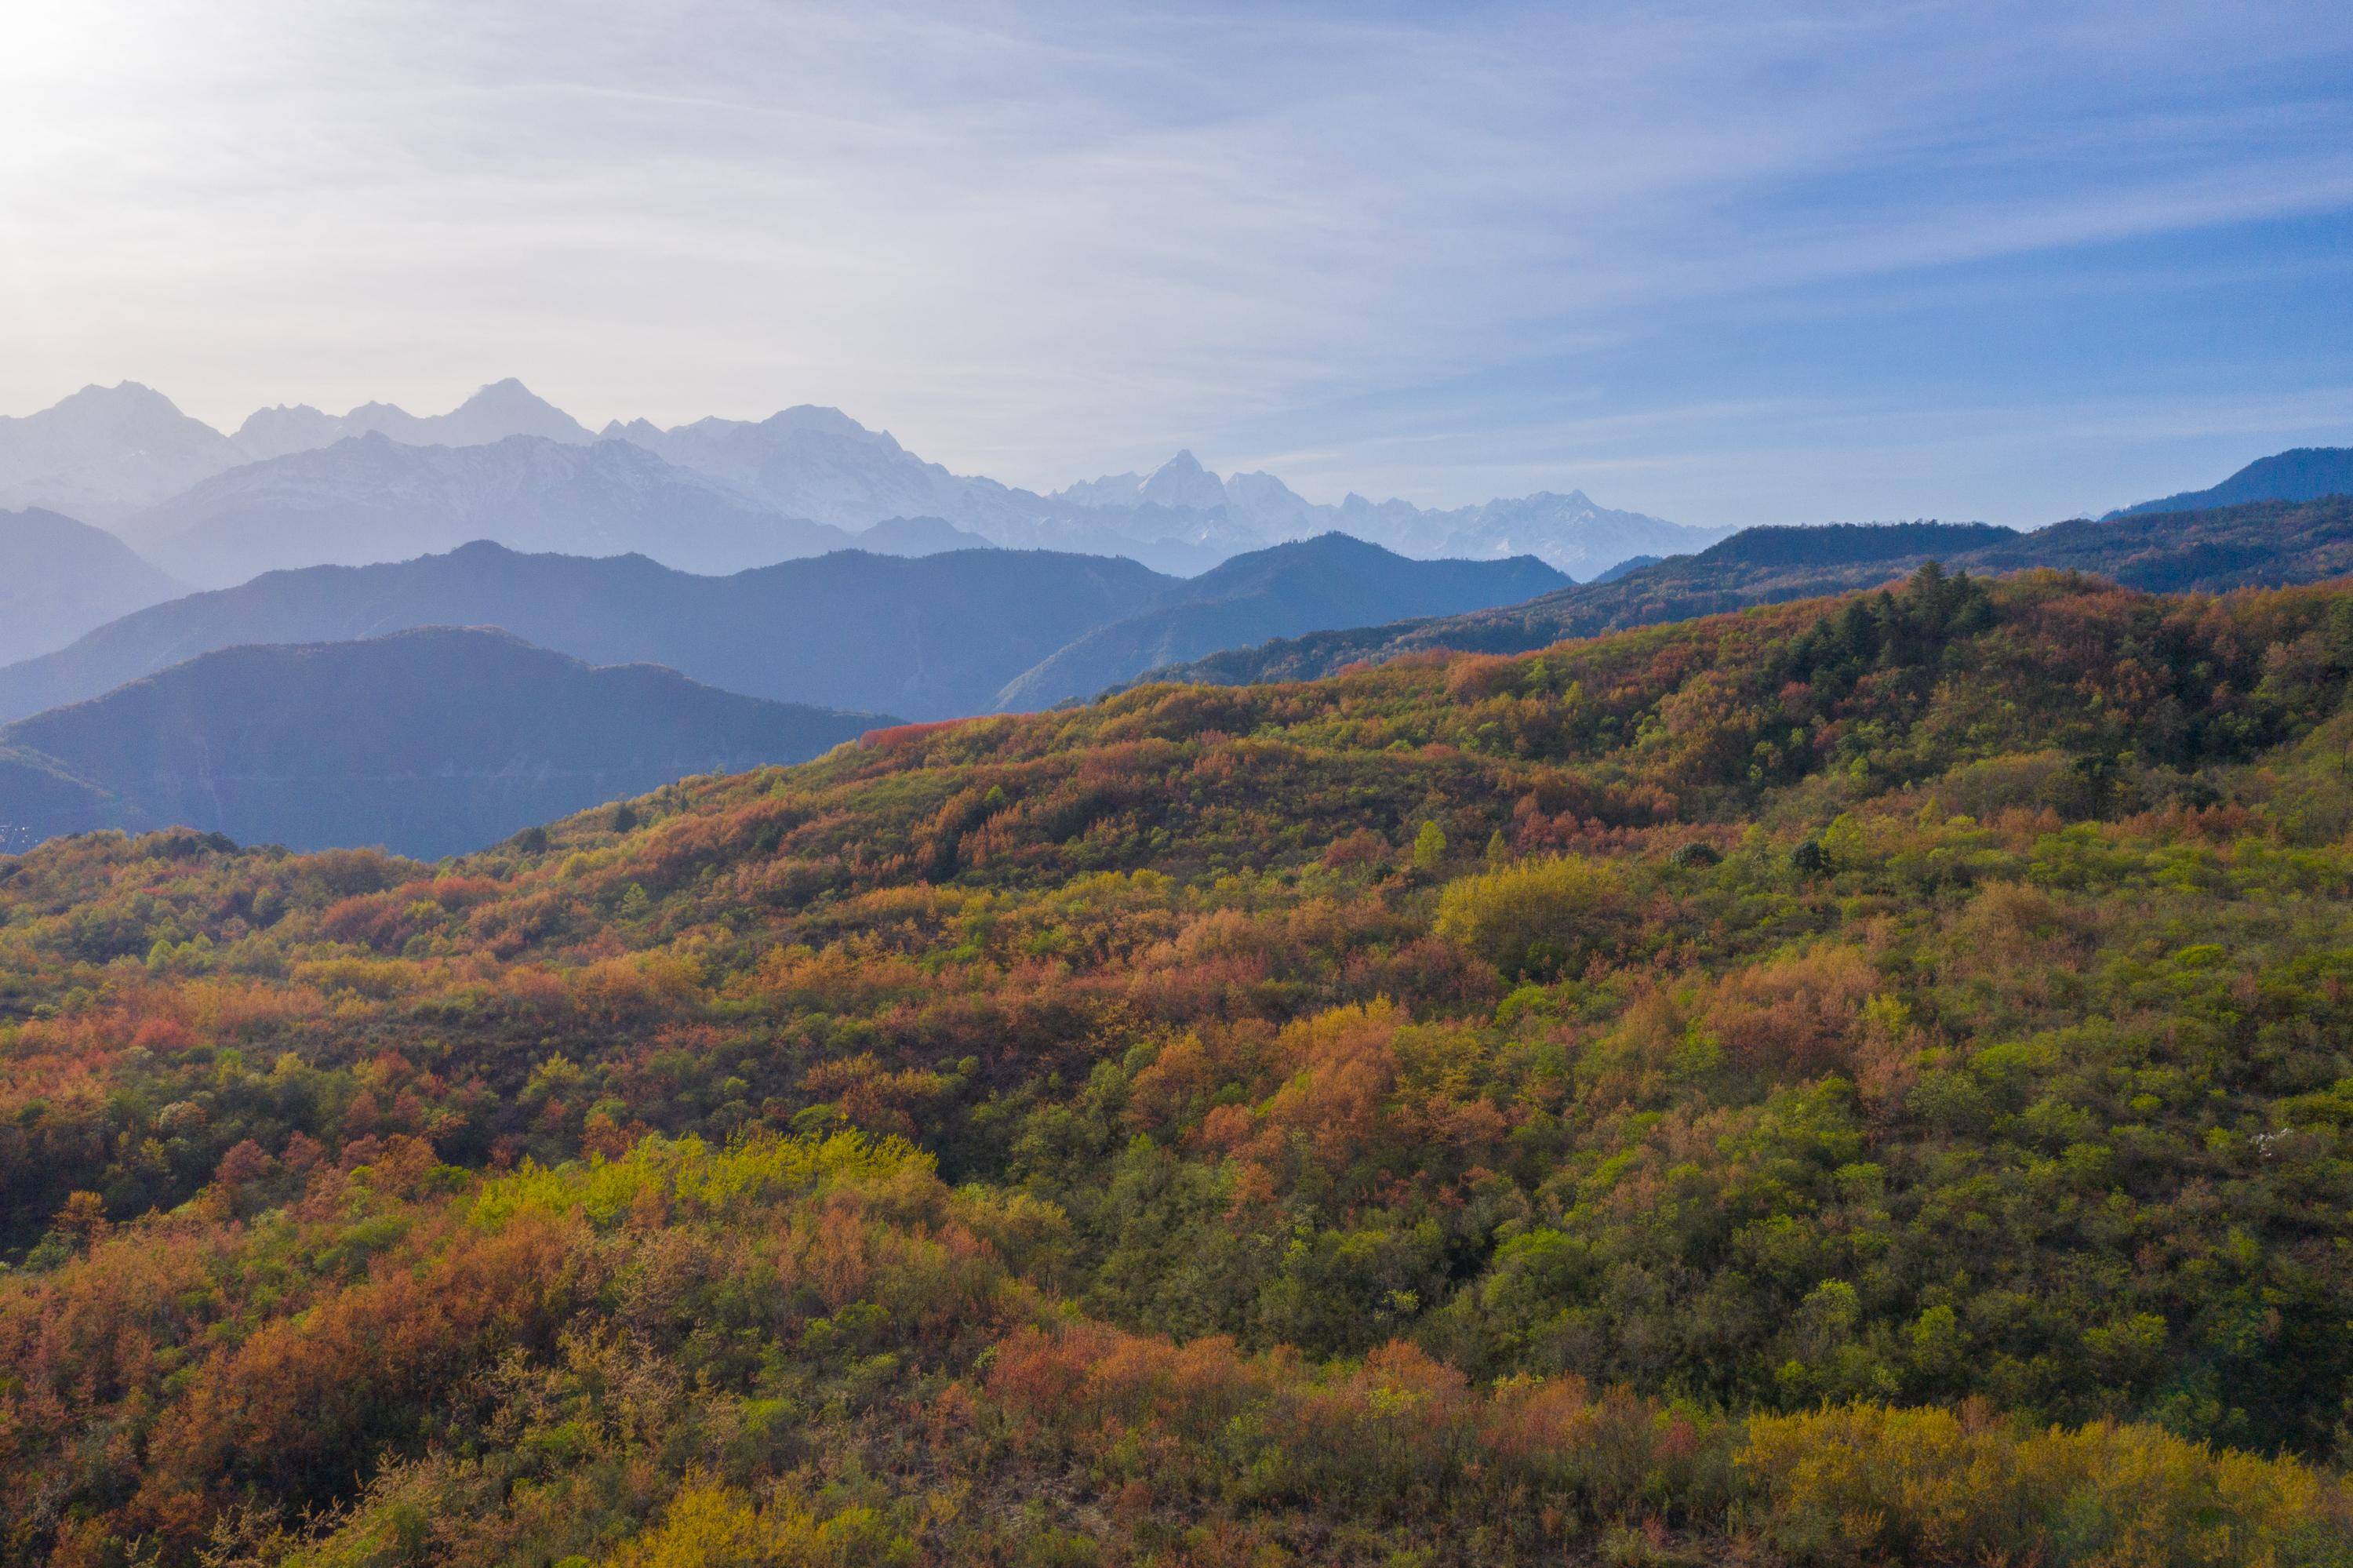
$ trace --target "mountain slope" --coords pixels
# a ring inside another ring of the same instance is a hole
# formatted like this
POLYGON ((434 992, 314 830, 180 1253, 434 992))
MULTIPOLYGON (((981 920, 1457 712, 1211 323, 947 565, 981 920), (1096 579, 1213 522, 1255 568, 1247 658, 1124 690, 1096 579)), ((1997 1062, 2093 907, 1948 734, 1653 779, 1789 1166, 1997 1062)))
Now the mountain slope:
POLYGON ((2346 587, 2165 599, 2052 573, 1991 582, 1923 572, 1890 589, 1599 638, 1518 658, 1419 659, 1290 688, 1139 690, 1078 710, 881 732, 798 768, 691 780, 438 868, 361 852, 292 856, 178 832, 85 838, 0 862, 1 1533, 25 1563, 823 1565, 1808 1568, 2344 1568, 2353 1532, 2353 642, 2346 587))
POLYGON ((990 549, 900 559, 849 550, 715 578, 680 573, 638 555, 603 559, 521 553, 480 542, 452 552, 395 564, 269 573, 248 583, 155 606, 101 628, 57 653, 0 670, 0 719, 88 698, 211 650, 249 643, 311 642, 365 637, 428 624, 499 625, 539 645, 597 663, 661 662, 710 684, 756 696, 928 718, 984 710, 1003 684, 1080 635, 1140 610, 1173 582, 1127 560, 990 549))
POLYGON ((1340 533, 1239 556, 1168 591, 1154 608, 1082 636, 1005 686, 994 705, 1001 710, 1047 707, 1069 699, 1088 697, 1156 667, 1224 649, 1372 618, 1442 614, 1524 600, 1564 585, 1564 576, 1530 556, 1503 561, 1414 561, 1340 533))
POLYGON ((107 525, 245 461, 245 455, 229 439, 181 411, 164 396, 137 383, 124 382, 111 387, 88 387, 45 410, 21 417, 0 417, 0 509, 41 508, 107 525))
POLYGON ((125 522, 124 530, 166 568, 200 586, 227 586, 270 570, 321 565, 396 561, 489 537, 522 549, 558 549, 588 556, 640 552, 686 571, 731 571, 842 546, 849 536, 839 530, 786 518, 626 442, 573 444, 523 435, 470 447, 410 447, 376 433, 233 469, 125 522))
POLYGON ((2203 491, 2185 493, 2114 511, 2104 521, 2151 514, 2200 511, 2262 501, 2306 501, 2331 495, 2353 494, 2353 448, 2295 449, 2255 461, 2220 483, 2203 491))
POLYGON ((52 512, 30 509, 0 514, 0 664, 10 663, 63 647, 89 630, 138 609, 166 599, 181 591, 180 585, 109 534, 52 512))
POLYGON ((1581 585, 1510 609, 1331 632, 1227 652, 1155 673, 1157 678, 1229 683, 1313 678, 1354 662, 1440 647, 1495 652, 1523 652, 1562 640, 1874 585, 1935 558, 1950 568, 1993 574, 2042 567, 2087 573, 2149 591, 2207 591, 2324 580, 2353 571, 2353 499, 2333 497, 2305 503, 2266 503, 2192 514, 2148 514, 2110 521, 2073 520, 2026 535, 1980 524, 1918 524, 1747 530, 1695 556, 1672 559, 1608 582, 1581 585))
POLYGON ((443 415, 418 417, 391 404, 372 402, 335 417, 308 405, 280 406, 254 412, 237 430, 232 440, 250 459, 262 460, 329 446, 341 440, 376 432, 408 445, 465 446, 492 443, 520 434, 566 442, 586 444, 595 438, 571 417, 530 392, 519 380, 511 378, 483 387, 456 408, 443 415))
MULTIPOLYGON (((427 858, 483 846, 534 822, 690 775, 806 759, 881 722, 872 715, 783 705, 718 691, 652 664, 596 668, 494 630, 433 628, 357 642, 222 650, 86 701, 0 728, 0 745, 18 754, 18 771, 0 775, 0 789, 24 789, 26 754, 112 795, 119 825, 183 824, 239 839, 308 847, 374 843, 427 858)), ((88 827, 90 802, 69 793, 64 799, 7 799, 0 817, 40 836, 88 827)))
POLYGON ((782 513, 854 530, 897 517, 935 516, 959 527, 990 532, 985 524, 1012 523, 1040 504, 1039 498, 985 479, 963 478, 908 452, 886 432, 870 430, 837 409, 799 405, 756 422, 712 418, 664 430, 643 419, 607 425, 599 439, 628 441, 681 467, 718 479, 782 513))

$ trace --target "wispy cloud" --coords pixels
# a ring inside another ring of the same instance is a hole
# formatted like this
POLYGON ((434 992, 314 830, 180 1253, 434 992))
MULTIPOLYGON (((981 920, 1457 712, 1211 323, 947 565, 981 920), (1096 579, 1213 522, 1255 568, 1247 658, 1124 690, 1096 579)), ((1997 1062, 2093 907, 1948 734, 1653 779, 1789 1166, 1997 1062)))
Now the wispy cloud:
MULTIPOLYGON (((1971 318, 2068 285, 2063 273, 1968 285, 1955 270, 2353 208, 2353 44, 2330 4, 1298 6, 476 4, 402 0, 295 9, 256 0, 85 0, 0 15, 0 403, 23 410, 89 379, 136 376, 221 421, 278 399, 446 406, 482 379, 515 373, 586 418, 759 413, 793 400, 836 402, 953 465, 1043 484, 1149 461, 1183 441, 1224 462, 1291 449, 1328 453, 1303 480, 1467 500, 1533 476, 1563 489, 1598 472, 1650 475, 1652 504, 1743 504, 1631 432, 1666 425, 1729 453, 1772 444, 1757 387, 1717 386, 1695 322, 1838 311, 1838 295, 1975 287, 1993 298, 1947 309, 1960 347, 1971 318), (1601 397, 1566 432, 1557 409, 1601 397)), ((1837 365, 1787 334, 1774 341, 1801 379, 1835 378, 1837 365)), ((1889 386, 1881 366, 1846 399, 1866 413, 1889 386)), ((1991 482, 1984 511, 2045 501, 1991 482)), ((1819 506, 1862 499, 1822 482, 1819 506)))

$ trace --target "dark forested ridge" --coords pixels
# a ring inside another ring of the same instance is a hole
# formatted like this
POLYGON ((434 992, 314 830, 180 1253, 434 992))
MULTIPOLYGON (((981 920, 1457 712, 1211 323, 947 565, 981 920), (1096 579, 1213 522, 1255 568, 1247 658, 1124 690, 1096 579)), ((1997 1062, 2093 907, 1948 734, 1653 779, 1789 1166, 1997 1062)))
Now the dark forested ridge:
POLYGON ((2271 502, 2191 514, 2145 514, 2097 522, 2075 520, 2027 534, 1980 524, 1916 524, 1750 529, 1694 556, 1677 557, 1606 582, 1573 587, 1517 606, 1470 614, 1325 632, 1218 654, 1156 673, 1176 679, 1228 683, 1314 678, 1356 662, 1438 648, 1499 652, 1525 652, 1557 641, 1881 584, 1933 559, 1956 569, 1997 573, 2044 567, 2083 571, 2151 592, 2205 591, 2317 581, 2353 571, 2353 499, 2340 495, 2304 503, 2271 502))
POLYGON ((301 847, 375 843, 429 857, 479 848, 533 823, 691 774, 808 758, 881 722, 873 715, 778 704, 715 690, 650 664, 595 668, 495 630, 438 628, 343 643, 237 648, 208 654, 110 693, 0 728, 0 741, 17 759, 0 778, 0 848, 97 826, 182 826, 301 847))
POLYGON ((2185 493, 2121 509, 2110 517, 2204 510, 2260 501, 2299 501, 2353 494, 2353 448, 2302 448, 2274 454, 2255 461, 2220 483, 2204 491, 2185 493))
POLYGON ((2353 592, 2325 588, 2166 599, 2051 572, 1988 582, 1924 568, 1895 588, 1637 630, 1511 657, 1425 654, 1312 684, 1142 687, 1083 709, 882 730, 807 766, 683 782, 437 869, 360 851, 301 856, 176 832, 79 837, 0 864, 0 1459, 10 1558, 69 1563, 1176 1563, 2344 1564, 2353 1552, 2347 1400, 2353 1392, 2353 592))

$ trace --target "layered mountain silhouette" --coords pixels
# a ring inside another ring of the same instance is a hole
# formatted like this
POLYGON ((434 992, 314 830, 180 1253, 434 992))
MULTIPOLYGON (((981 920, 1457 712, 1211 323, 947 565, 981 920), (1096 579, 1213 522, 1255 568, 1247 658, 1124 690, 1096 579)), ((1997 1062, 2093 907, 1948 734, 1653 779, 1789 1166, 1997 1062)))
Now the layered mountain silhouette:
POLYGON ((1439 615, 1516 602, 1565 586, 1566 577, 1531 556, 1499 561, 1415 561, 1335 532, 1231 559, 1200 577, 1166 589, 1149 609, 1086 633, 1008 683, 996 699, 999 709, 1034 709, 1095 694, 1157 666, 1345 621, 1362 607, 1383 606, 1377 613, 1396 616, 1439 615))
POLYGON ((849 550, 718 577, 677 572, 638 555, 599 559, 513 551, 489 542, 394 565, 290 570, 149 608, 99 629, 61 651, 0 670, 0 720, 80 701, 215 649, 356 639, 430 624, 491 625, 593 663, 658 662, 710 684, 764 697, 934 719, 1090 694, 1176 655, 1385 615, 1504 604, 1560 584, 1561 577, 1536 562, 1415 562, 1336 535, 1239 558, 1201 579, 1173 579, 1121 558, 990 548, 901 558, 849 550))
MULTIPOLYGON (((220 535, 189 540, 186 554, 217 560, 195 580, 227 583, 242 572, 344 559, 388 559, 460 540, 412 538, 353 556, 349 540, 384 519, 341 530, 328 553, 302 547, 299 500, 279 493, 320 471, 249 477, 200 497, 185 493, 227 471, 375 438, 407 447, 470 449, 522 438, 572 448, 622 441, 712 483, 751 514, 853 533, 898 519, 934 519, 997 546, 1124 556, 1185 576, 1267 546, 1338 531, 1413 557, 1493 559, 1530 554, 1587 582, 1636 556, 1691 554, 1729 534, 1606 507, 1577 492, 1539 493, 1444 510, 1350 495, 1336 504, 1310 503, 1270 472, 1217 475, 1184 450, 1150 473, 1121 473, 1041 494, 930 463, 838 409, 802 404, 759 420, 707 418, 665 429, 644 419, 611 422, 597 435, 513 379, 489 384, 449 412, 422 417, 377 402, 336 416, 305 405, 257 410, 229 437, 181 412, 165 396, 135 383, 87 387, 38 414, 0 419, 0 508, 36 506, 125 532, 134 545, 162 548, 163 530, 216 521, 220 535), (243 488, 261 513, 239 524, 209 514, 243 488)), ((541 466, 548 493, 533 493, 533 472, 516 474, 503 505, 477 514, 516 529, 461 528, 459 537, 491 536, 519 547, 594 551, 610 541, 527 533, 532 522, 581 502, 575 484, 610 478, 619 492, 586 508, 604 522, 628 509, 642 470, 541 466)), ((2112 515, 2202 509, 2263 500, 2308 500, 2353 489, 2353 450, 2302 449, 2258 461, 2214 488, 2147 502, 2112 515)), ((712 554, 708 538, 659 557, 704 571, 754 563, 712 554)))
POLYGON ((2151 514, 2197 511, 2267 500, 2305 501, 2330 495, 2353 494, 2353 448, 2308 448, 2291 450, 2253 461, 2214 487, 2139 503, 2107 514, 2110 519, 2151 514))
POLYGON ((604 555, 641 552, 686 571, 725 572, 842 547, 851 541, 845 531, 786 517, 625 441, 574 443, 525 435, 468 447, 407 445, 378 432, 232 469, 123 521, 122 531, 167 569, 200 587, 222 587, 282 567, 398 561, 489 537, 520 549, 604 555))
POLYGON ((904 558, 846 551, 717 577, 681 573, 638 555, 596 560, 475 543, 455 551, 390 565, 278 571, 228 589, 196 594, 121 619, 54 654, 0 670, 0 719, 86 699, 212 650, 250 643, 301 643, 367 637, 428 624, 491 625, 593 663, 660 662, 709 683, 752 695, 928 718, 986 711, 1003 684, 1089 630, 1143 610, 1176 582, 1124 559, 989 549, 904 558))
POLYGON ((716 690, 655 665, 595 667, 493 630, 435 628, 350 642, 225 649, 86 701, 0 728, 0 848, 16 849, 61 832, 176 824, 299 848, 373 843, 427 858, 482 847, 530 825, 691 775, 807 759, 888 719, 771 702, 716 690))
MULTIPOLYGON (((801 405, 756 421, 711 418, 665 429, 644 419, 613 422, 596 434, 512 378, 484 387, 449 413, 419 417, 388 403, 370 403, 336 416, 306 405, 259 409, 227 436, 184 414, 161 394, 135 384, 87 388, 41 414, 0 421, 0 506, 38 506, 126 531, 132 543, 163 550, 165 535, 211 524, 170 562, 206 584, 232 582, 242 573, 333 560, 385 559, 459 542, 421 528, 396 508, 311 533, 320 508, 335 503, 334 465, 268 469, 192 493, 232 471, 336 450, 355 439, 470 450, 523 438, 567 448, 626 442, 728 494, 749 513, 853 533, 895 520, 932 518, 998 546, 1125 556, 1165 571, 1193 576, 1239 554, 1337 530, 1419 558, 1537 556, 1574 577, 1589 577, 1630 555, 1685 553, 1724 535, 1600 506, 1579 493, 1539 494, 1444 511, 1351 495, 1336 505, 1310 503, 1269 472, 1217 476, 1184 451, 1150 474, 1114 475, 1048 495, 946 470, 834 408, 801 405), (382 548, 353 545, 388 528, 382 548)), ((585 504, 592 521, 630 505, 637 471, 543 463, 513 476, 498 504, 474 514, 501 526, 463 530, 522 547, 602 548, 594 538, 546 538, 524 529, 584 500, 575 483, 609 477, 621 493, 585 504)), ((673 563, 711 570, 753 561, 679 555, 673 563)), ((447 477, 417 480, 424 502, 447 477)))
POLYGON ((1574 577, 1593 576, 1634 554, 1686 554, 1724 537, 1731 530, 1688 527, 1640 514, 1603 508, 1577 491, 1563 495, 1546 493, 1451 510, 1425 510, 1400 500, 1375 503, 1354 493, 1336 505, 1313 504, 1263 471, 1222 477, 1204 468, 1190 451, 1181 451, 1152 474, 1124 473, 1071 486, 1053 496, 1100 527, 1107 518, 1129 518, 1124 525, 1209 548, 1239 539, 1289 539, 1337 531, 1417 558, 1497 559, 1529 554, 1574 577))
POLYGON ((0 662, 11 662, 60 648, 92 629, 138 609, 179 595, 184 588, 110 534, 54 513, 36 508, 0 514, 0 662))
POLYGON ((2042 567, 2086 573, 2147 591, 2212 591, 2323 580, 2353 572, 2353 499, 2334 496, 2306 503, 2267 502, 2197 513, 2150 513, 2101 521, 2075 520, 2028 534, 1980 524, 1917 524, 1748 529, 1695 556, 1673 558, 1606 583, 1577 586, 1504 609, 1325 632, 1225 652, 1151 673, 1151 678, 1235 684, 1318 677, 1347 664, 1438 648, 1499 652, 1523 652, 1567 639, 1882 584, 1934 558, 1949 568, 1992 574, 2042 567))

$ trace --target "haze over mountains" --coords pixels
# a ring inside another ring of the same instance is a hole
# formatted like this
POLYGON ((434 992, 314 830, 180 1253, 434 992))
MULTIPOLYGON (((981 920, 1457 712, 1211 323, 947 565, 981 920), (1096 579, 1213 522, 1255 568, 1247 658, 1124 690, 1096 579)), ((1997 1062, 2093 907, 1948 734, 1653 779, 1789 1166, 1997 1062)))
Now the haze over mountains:
POLYGON ((280 406, 256 411, 237 429, 232 440, 249 458, 265 459, 330 446, 351 437, 378 433, 408 445, 466 446, 486 444, 521 434, 567 442, 586 442, 593 438, 578 422, 530 392, 519 380, 509 378, 485 387, 448 414, 418 417, 387 403, 372 402, 336 417, 307 405, 280 406))
POLYGON ((305 406, 259 410, 228 437, 183 414, 164 395, 134 383, 83 389, 47 411, 0 423, 0 505, 38 505, 125 531, 205 584, 226 583, 265 567, 394 558, 483 535, 528 548, 543 542, 533 530, 608 477, 618 493, 589 511, 623 535, 632 525, 617 518, 649 492, 715 488, 742 508, 735 537, 717 503, 705 503, 692 537, 657 557, 691 570, 774 561, 776 541, 798 535, 812 550, 839 543, 809 524, 854 533, 896 518, 935 518, 1003 546, 1120 555, 1184 576, 1268 545, 1337 530, 1418 558, 1536 556, 1574 577, 1589 577, 1630 555, 1687 553, 1727 534, 1603 507, 1574 491, 1436 511, 1352 495, 1336 505, 1311 503, 1266 472, 1219 478, 1184 451, 1150 475, 1114 475, 1048 495, 947 471, 835 409, 801 405, 756 422, 712 418, 665 429, 644 420, 611 423, 595 434, 513 380, 489 385, 448 414, 422 417, 377 402, 336 416, 305 406), (659 470, 609 456, 566 462, 533 447, 528 462, 511 457, 461 497, 470 467, 441 460, 404 477, 369 440, 417 450, 501 446, 521 436, 551 448, 643 450, 667 466, 659 470), (338 525, 320 515, 368 484, 367 515, 338 525), (501 524, 445 535, 452 512, 501 524))
POLYGON ((426 853, 480 846, 488 833, 687 771, 852 733, 880 713, 923 720, 1059 705, 1160 675, 1226 683, 1304 676, 1425 649, 1524 652, 1567 638, 1881 583, 1930 559, 1984 574, 2053 566, 2159 590, 2308 581, 2353 570, 2353 452, 2307 449, 2256 461, 2216 488, 2025 535, 1975 524, 1753 529, 1733 535, 1600 506, 1577 491, 1440 511, 1359 497, 1317 505, 1265 471, 1219 475, 1192 455, 1044 494, 947 471, 835 409, 801 405, 758 421, 615 422, 596 432, 510 380, 434 417, 373 403, 337 416, 306 407, 261 409, 227 437, 136 384, 86 390, 39 414, 0 422, 0 493, 39 503, 0 514, 0 813, 26 832, 181 820, 290 842, 396 842, 426 853), (576 726, 561 738, 473 688, 501 679, 576 726), (282 681, 289 723, 315 729, 317 758, 301 758, 262 693, 282 681), (687 735, 647 716, 663 700, 705 726, 687 735), (304 791, 355 801, 349 816, 327 817, 304 791), (72 496, 111 533, 47 504, 72 496), (650 665, 660 674, 622 679, 599 667, 650 665))
POLYGON ((227 586, 280 568, 404 560, 489 536, 517 548, 601 556, 640 552, 686 571, 727 572, 848 546, 850 533, 776 514, 709 478, 681 470, 628 442, 573 444, 522 434, 472 447, 410 446, 377 432, 227 471, 121 523, 122 536, 167 569, 201 587, 227 586))
POLYGON ((1503 561, 1410 561, 1372 544, 1336 533, 1236 558, 1164 592, 1150 609, 1082 636, 1007 684, 993 705, 1000 710, 1035 709, 1092 696, 1154 668, 1225 648, 1250 646, 1303 629, 1339 623, 1356 606, 1382 605, 1396 616, 1436 615, 1515 602, 1567 585, 1566 577, 1531 556, 1503 561))
POLYGON ((927 718, 985 711, 1002 684, 1085 631, 1138 611, 1174 581, 1124 559, 990 550, 911 559, 845 552, 716 577, 680 573, 638 555, 596 560, 481 544, 397 564, 275 572, 232 588, 195 595, 124 618, 58 652, 0 671, 0 715, 14 717, 79 700, 212 650, 249 643, 303 643, 366 637, 432 624, 498 625, 530 641, 599 664, 651 662, 744 694, 927 718))
POLYGON ((63 831, 176 824, 299 848, 371 843, 428 858, 481 847, 525 827, 696 773, 729 771, 810 758, 888 720, 773 702, 717 690, 652 664, 596 668, 492 630, 434 628, 363 641, 215 652, 109 694, 0 728, 0 848, 18 849, 63 831))
POLYGON ((184 591, 183 586, 134 553, 112 535, 55 513, 36 509, 0 514, 0 663, 9 662, 65 645, 94 627, 184 591))
POLYGON ((996 549, 898 558, 849 550, 717 577, 680 573, 638 555, 602 559, 517 552, 486 542, 394 565, 290 570, 151 607, 101 628, 61 651, 0 669, 0 720, 80 701, 210 651, 244 644, 325 642, 428 625, 491 625, 596 664, 656 662, 712 684, 762 697, 931 718, 1050 703, 1132 678, 1153 664, 1227 645, 1220 634, 1255 641, 1327 625, 1517 602, 1565 580, 1540 562, 1413 562, 1337 535, 1242 556, 1198 580, 1167 577, 1126 559, 996 549), (1101 643, 1088 634, 1116 626, 1121 636, 1101 643))
POLYGON ((250 457, 222 433, 180 412, 165 396, 128 381, 111 388, 88 387, 44 410, 20 417, 0 416, 0 509, 42 508, 101 526, 131 512, 164 500, 250 457))

